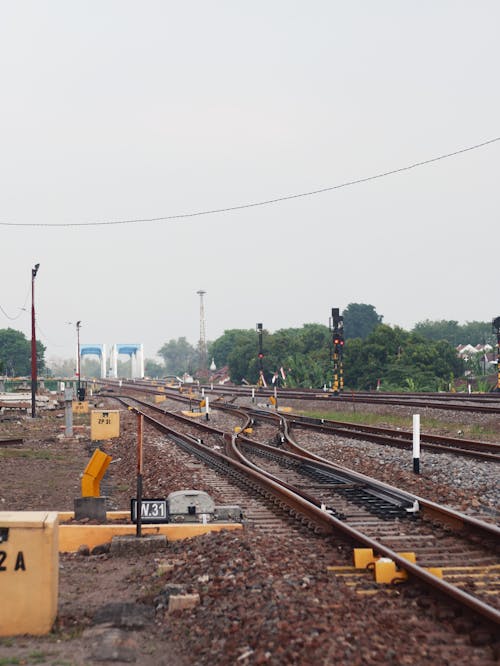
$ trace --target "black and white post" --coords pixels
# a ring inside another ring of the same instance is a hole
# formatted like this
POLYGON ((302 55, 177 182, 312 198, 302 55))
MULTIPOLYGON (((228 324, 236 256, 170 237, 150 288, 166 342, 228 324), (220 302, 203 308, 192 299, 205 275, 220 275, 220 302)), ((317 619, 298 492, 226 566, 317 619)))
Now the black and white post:
POLYGON ((413 417, 413 471, 416 475, 420 473, 420 414, 414 414, 413 417))

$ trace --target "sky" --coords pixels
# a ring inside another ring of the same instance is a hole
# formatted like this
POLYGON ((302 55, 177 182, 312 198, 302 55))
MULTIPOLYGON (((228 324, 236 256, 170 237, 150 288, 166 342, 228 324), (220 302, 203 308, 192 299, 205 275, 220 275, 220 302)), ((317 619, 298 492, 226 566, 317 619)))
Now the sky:
POLYGON ((198 289, 204 290, 206 337, 212 341, 231 328, 254 328, 259 321, 270 331, 316 322, 327 324, 332 307, 344 308, 351 302, 373 304, 386 323, 407 328, 424 319, 490 320, 500 313, 494 279, 497 252, 500 142, 386 177, 309 196, 246 209, 163 221, 97 225, 87 223, 156 218, 237 206, 330 187, 394 170, 500 137, 500 88, 498 84, 500 5, 496 0, 418 0, 234 1, 102 0, 0 0, 0 328, 13 327, 31 337, 31 268, 40 263, 34 287, 38 337, 46 347, 45 359, 74 357, 77 321, 81 321, 81 344, 144 343, 145 356, 152 359, 166 341, 183 336, 196 345, 200 329, 198 289))

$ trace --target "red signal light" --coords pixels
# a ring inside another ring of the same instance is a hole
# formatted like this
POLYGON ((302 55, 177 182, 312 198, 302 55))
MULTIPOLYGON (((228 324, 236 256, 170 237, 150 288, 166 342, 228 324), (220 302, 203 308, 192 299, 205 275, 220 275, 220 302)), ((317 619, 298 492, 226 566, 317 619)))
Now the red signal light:
POLYGON ((263 353, 259 353, 258 356, 259 360, 260 359, 264 358, 264 354, 263 353))

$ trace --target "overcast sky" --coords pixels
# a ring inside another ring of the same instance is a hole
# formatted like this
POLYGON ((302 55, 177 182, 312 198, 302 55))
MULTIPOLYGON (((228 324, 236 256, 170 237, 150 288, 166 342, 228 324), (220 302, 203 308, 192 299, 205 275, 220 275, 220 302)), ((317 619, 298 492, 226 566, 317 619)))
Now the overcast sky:
MULTIPOLYGON (((409 0, 239 1, 5 0, 0 1, 0 223, 67 224, 159 217, 233 206, 328 187, 402 167, 500 136, 499 36, 500 4, 497 0, 409 0)), ((37 335, 47 347, 46 359, 72 357, 76 343, 75 321, 82 320, 82 343, 144 343, 146 357, 152 358, 165 341, 184 335, 195 345, 199 336, 199 289, 205 290, 206 333, 211 341, 230 328, 254 328, 259 321, 270 331, 315 322, 327 324, 332 306, 343 309, 351 302, 373 304, 385 322, 409 328, 422 319, 489 320, 500 313, 497 291, 499 143, 368 183, 261 207, 185 219, 110 226, 60 227, 0 226, 0 328, 15 327, 30 337, 31 267, 40 262, 36 285, 37 335)))

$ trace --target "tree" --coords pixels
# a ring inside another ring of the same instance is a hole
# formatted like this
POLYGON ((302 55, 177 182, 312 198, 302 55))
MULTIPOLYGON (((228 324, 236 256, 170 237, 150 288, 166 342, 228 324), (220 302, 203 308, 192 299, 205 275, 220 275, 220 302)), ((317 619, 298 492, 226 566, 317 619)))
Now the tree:
POLYGON ((451 374, 457 376, 463 373, 463 363, 457 356, 454 347, 445 341, 429 341, 420 336, 402 329, 381 324, 363 341, 359 339, 351 340, 346 344, 345 354, 346 383, 353 388, 365 390, 374 389, 380 379, 385 390, 401 390, 412 386, 417 390, 436 390, 448 381, 451 374))
POLYGON ((344 326, 344 336, 346 339, 357 338, 365 339, 378 325, 382 323, 383 316, 377 313, 373 305, 357 303, 351 303, 343 310, 344 326))
POLYGON ((256 331, 251 329, 231 329, 224 331, 223 335, 212 342, 209 348, 209 356, 214 358, 217 367, 219 368, 229 364, 229 357, 235 349, 244 346, 249 348, 253 346, 254 354, 258 354, 258 339, 256 331))
POLYGON ((166 373, 164 365, 155 361, 151 359, 145 359, 145 373, 147 377, 154 378, 159 378, 163 377, 166 373))
MULTIPOLYGON (((274 373, 282 367, 287 375, 287 385, 292 386, 321 386, 328 379, 330 333, 327 327, 319 324, 306 324, 301 328, 291 328, 278 330, 273 334, 263 331, 263 366, 266 380, 270 382, 274 373)), ((255 330, 233 329, 227 331, 211 345, 210 352, 218 367, 228 365, 231 379, 239 383, 243 378, 252 383, 256 383, 259 375, 258 344, 258 336, 255 330)))
POLYGON ((172 339, 163 345, 161 349, 156 353, 163 358, 165 365, 164 371, 168 374, 178 375, 187 372, 192 373, 194 364, 196 359, 196 349, 189 343, 185 337, 181 337, 176 340, 172 339))
POLYGON ((445 340, 455 347, 461 344, 469 344, 474 345, 487 343, 494 345, 496 340, 492 330, 491 322, 483 322, 477 321, 467 322, 463 325, 459 325, 457 320, 440 320, 432 321, 428 319, 414 325, 413 332, 429 340, 445 340))
MULTIPOLYGON (((31 373, 31 341, 27 340, 24 334, 14 329, 8 328, 0 330, 0 360, 3 364, 6 373, 11 376, 29 376, 31 373)), ((44 354, 46 347, 38 340, 36 344, 37 358, 37 369, 40 373, 45 367, 44 354)))
POLYGON ((76 359, 68 359, 52 358, 48 361, 48 365, 51 371, 53 376, 59 377, 63 377, 67 378, 75 376, 76 372, 76 359))
POLYGON ((461 343, 462 332, 457 320, 440 320, 432 321, 428 319, 422 322, 418 322, 414 327, 412 332, 421 336, 427 339, 436 341, 441 340, 445 340, 450 344, 456 346, 461 343))

